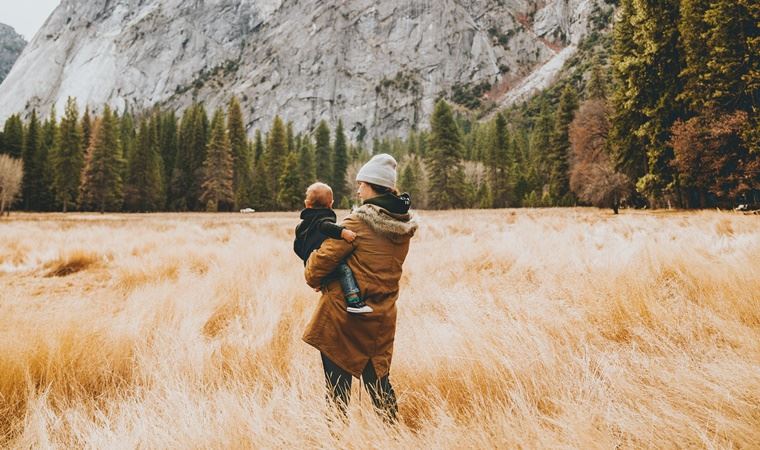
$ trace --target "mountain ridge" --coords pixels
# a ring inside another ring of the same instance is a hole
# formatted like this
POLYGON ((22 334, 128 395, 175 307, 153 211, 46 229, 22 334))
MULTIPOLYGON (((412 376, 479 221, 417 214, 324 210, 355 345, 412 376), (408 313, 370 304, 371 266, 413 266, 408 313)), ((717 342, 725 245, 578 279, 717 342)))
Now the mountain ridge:
POLYGON ((293 121, 297 129, 312 129, 322 118, 333 124, 343 119, 353 140, 375 135, 399 135, 426 124, 437 98, 450 95, 454 87, 487 84, 496 103, 504 106, 510 92, 498 92, 498 86, 517 85, 524 79, 540 79, 511 94, 516 102, 551 82, 561 68, 556 56, 568 57, 588 31, 594 8, 609 7, 602 0, 502 0, 381 2, 357 0, 346 6, 332 0, 219 0, 211 3, 192 0, 64 0, 29 44, 8 78, 0 87, 0 121, 16 112, 37 108, 44 115, 57 102, 59 112, 67 96, 76 97, 82 109, 86 103, 96 109, 106 102, 117 108, 147 109, 155 105, 181 110, 196 100, 203 100, 210 109, 225 104, 233 94, 239 98, 248 116, 247 132, 266 127, 277 113, 293 121))
POLYGON ((14 28, 6 24, 0 23, 0 84, 1 84, 22 52, 27 43, 23 37, 16 32, 14 28))

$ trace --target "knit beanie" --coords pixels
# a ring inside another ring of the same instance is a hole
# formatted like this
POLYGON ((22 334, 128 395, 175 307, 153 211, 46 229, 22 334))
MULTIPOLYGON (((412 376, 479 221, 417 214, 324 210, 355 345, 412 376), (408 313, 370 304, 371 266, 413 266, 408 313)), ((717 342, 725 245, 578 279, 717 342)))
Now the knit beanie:
POLYGON ((396 172, 397 162, 391 155, 385 154, 377 154, 359 170, 356 179, 357 182, 365 182, 389 188, 395 188, 397 175, 396 172))

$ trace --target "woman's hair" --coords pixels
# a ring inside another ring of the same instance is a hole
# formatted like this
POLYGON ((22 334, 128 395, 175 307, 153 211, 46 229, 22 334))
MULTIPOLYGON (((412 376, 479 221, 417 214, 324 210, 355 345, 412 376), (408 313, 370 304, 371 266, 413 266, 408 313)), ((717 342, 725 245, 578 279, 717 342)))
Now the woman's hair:
POLYGON ((368 185, 378 194, 381 195, 388 193, 392 193, 394 195, 398 196, 399 194, 398 190, 394 188, 391 188, 374 184, 365 182, 368 185))

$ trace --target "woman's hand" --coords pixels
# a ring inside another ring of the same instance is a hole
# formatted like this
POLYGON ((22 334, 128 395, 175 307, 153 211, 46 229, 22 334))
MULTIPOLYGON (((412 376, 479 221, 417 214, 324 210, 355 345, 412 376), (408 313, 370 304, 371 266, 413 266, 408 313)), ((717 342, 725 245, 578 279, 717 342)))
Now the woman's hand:
POLYGON ((356 239, 357 235, 356 233, 348 229, 344 228, 341 233, 341 235, 342 239, 349 243, 351 243, 356 239))

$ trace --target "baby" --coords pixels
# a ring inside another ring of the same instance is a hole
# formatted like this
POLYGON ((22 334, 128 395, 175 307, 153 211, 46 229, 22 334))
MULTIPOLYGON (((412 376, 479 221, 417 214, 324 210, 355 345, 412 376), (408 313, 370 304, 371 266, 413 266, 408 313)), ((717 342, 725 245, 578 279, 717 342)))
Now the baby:
MULTIPOLYGON (((333 191, 326 183, 317 182, 308 187, 304 203, 306 208, 301 211, 300 217, 302 221, 296 228, 295 232, 294 251, 305 263, 312 252, 320 247, 323 241, 328 238, 342 239, 350 243, 354 241, 357 236, 354 232, 336 224, 336 213, 332 210, 333 200, 333 191)), ((344 294, 348 312, 358 314, 370 313, 374 310, 359 297, 359 288, 351 270, 344 261, 339 264, 336 269, 344 294)))

